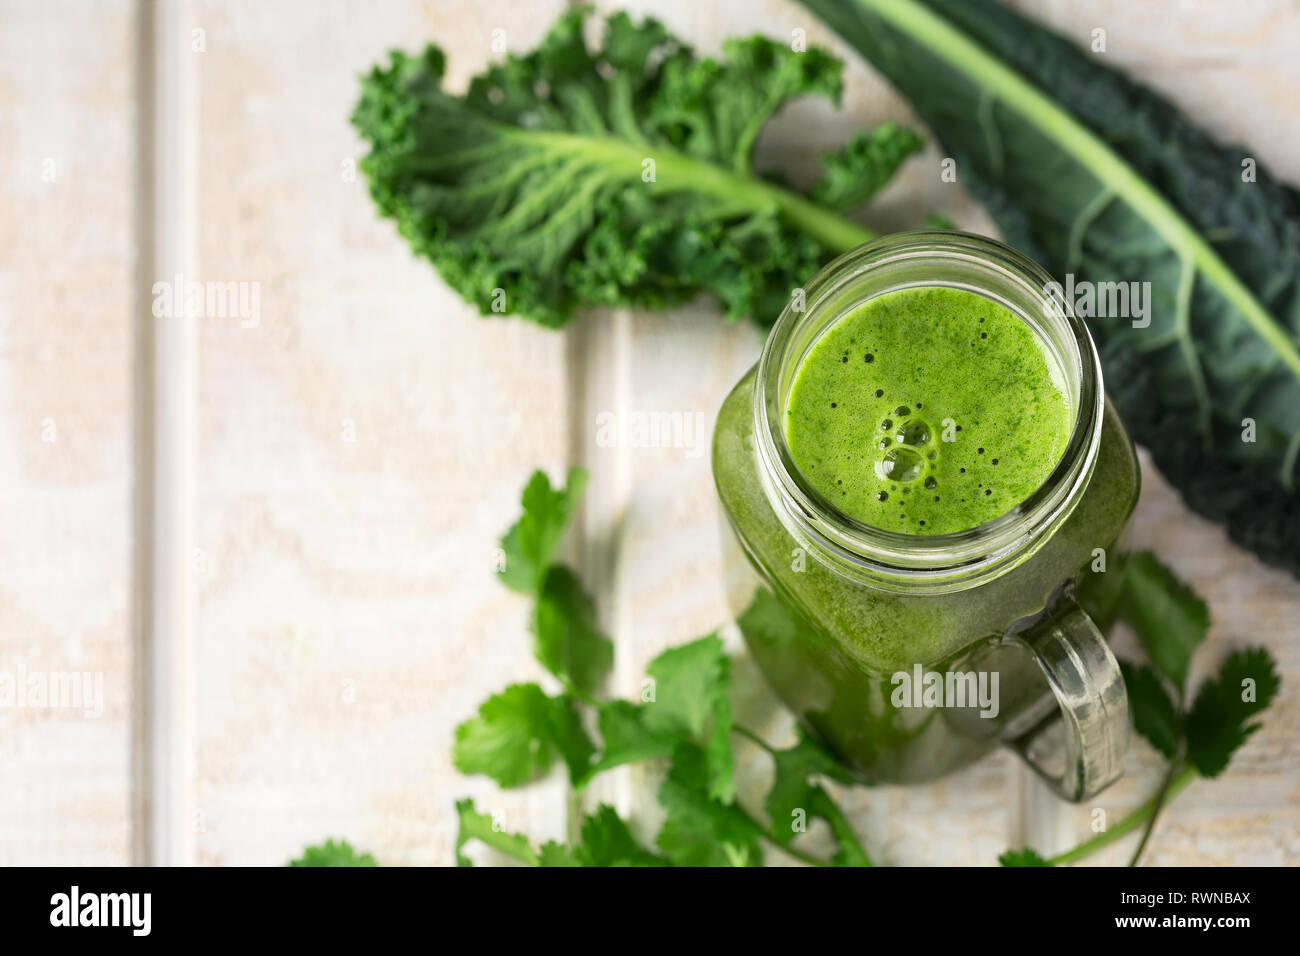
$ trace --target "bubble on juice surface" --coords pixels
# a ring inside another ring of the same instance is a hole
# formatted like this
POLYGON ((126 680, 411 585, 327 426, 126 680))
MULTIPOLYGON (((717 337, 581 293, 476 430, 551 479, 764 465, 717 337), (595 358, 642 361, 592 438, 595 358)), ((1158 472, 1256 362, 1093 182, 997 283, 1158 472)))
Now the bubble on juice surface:
POLYGON ((902 423, 895 434, 896 440, 901 444, 919 447, 927 445, 931 437, 931 431, 927 423, 919 419, 910 419, 902 423))
POLYGON ((891 449, 877 462, 875 468, 877 475, 880 479, 906 483, 916 480, 924 470, 924 462, 919 453, 909 447, 900 446, 891 449))

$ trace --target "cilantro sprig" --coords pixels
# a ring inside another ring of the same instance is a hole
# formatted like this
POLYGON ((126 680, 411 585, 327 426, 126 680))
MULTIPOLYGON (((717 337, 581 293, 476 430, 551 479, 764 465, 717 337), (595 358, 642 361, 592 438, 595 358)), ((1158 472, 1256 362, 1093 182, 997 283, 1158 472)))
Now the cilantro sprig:
MULTIPOLYGON (((456 729, 452 760, 461 772, 487 775, 504 788, 524 787, 563 763, 576 793, 602 773, 626 764, 652 762, 665 770, 657 795, 665 817, 653 842, 639 837, 637 827, 604 804, 574 823, 571 842, 534 843, 526 834, 511 832, 500 813, 484 813, 469 799, 457 802, 456 862, 473 865, 464 848, 474 841, 528 866, 762 866, 768 845, 812 866, 871 866, 871 859, 828 784, 856 784, 853 773, 802 729, 794 745, 780 750, 734 720, 731 704, 731 662, 716 632, 668 649, 650 662, 639 700, 606 699, 600 692, 613 661, 613 643, 598 628, 593 602, 575 573, 557 559, 563 535, 576 510, 587 475, 576 468, 557 489, 540 470, 531 477, 522 496, 522 515, 501 540, 503 584, 530 598, 535 657, 561 689, 551 694, 536 682, 515 684, 490 697, 456 729), (734 743, 740 739, 760 747, 773 762, 773 778, 760 814, 736 800, 734 743), (818 820, 836 847, 829 860, 809 852, 802 838, 818 820)), ((1275 662, 1262 647, 1235 650, 1191 697, 1187 688, 1192 659, 1210 628, 1206 604, 1152 554, 1139 552, 1114 571, 1120 612, 1137 633, 1150 663, 1122 662, 1135 727, 1169 763, 1158 792, 1102 834, 1050 859, 1027 847, 1002 854, 1003 866, 1056 866, 1075 862, 1130 834, 1143 832, 1132 862, 1139 860, 1162 809, 1195 779, 1216 777, 1260 725, 1259 716, 1279 692, 1275 662)), ((342 842, 309 847, 292 866, 374 866, 374 860, 342 842)), ((778 626, 781 609, 774 601, 747 611, 751 626, 778 626)))
POLYGON ((1160 786, 1153 797, 1109 829, 1076 848, 1046 860, 1030 848, 1008 852, 998 858, 1004 866, 1050 866, 1073 862, 1141 828, 1141 837, 1128 865, 1138 864, 1163 808, 1197 778, 1215 778, 1226 768, 1235 752, 1260 728, 1259 716, 1277 696, 1281 683, 1272 656, 1261 646, 1234 650, 1223 660, 1216 675, 1205 680, 1189 705, 1187 683, 1192 658, 1210 630, 1210 614, 1204 601, 1150 552, 1139 552, 1128 557, 1122 570, 1119 613, 1134 630, 1150 662, 1141 664, 1121 661, 1134 728, 1168 761, 1160 786))
POLYGON ((666 816, 652 848, 644 847, 614 809, 603 805, 582 821, 579 838, 571 845, 548 843, 535 847, 525 835, 507 833, 503 824, 465 800, 457 804, 460 830, 457 863, 470 863, 462 848, 474 839, 525 864, 539 866, 656 865, 762 865, 764 844, 770 844, 811 865, 871 865, 856 833, 819 779, 850 783, 854 780, 832 756, 806 735, 786 751, 774 748, 752 731, 735 725, 731 703, 731 662, 716 632, 666 650, 650 662, 640 700, 601 699, 598 694, 612 663, 612 643, 597 627, 592 600, 573 571, 557 560, 560 540, 586 481, 583 471, 572 470, 563 488, 553 488, 544 472, 534 473, 522 496, 523 514, 502 539, 502 582, 533 599, 534 656, 564 689, 550 695, 537 683, 515 684, 486 700, 476 715, 456 728, 453 761, 462 772, 487 775, 504 788, 520 787, 543 776, 558 761, 565 763, 572 786, 580 792, 599 774, 626 764, 660 760, 667 768, 657 796, 666 816), (770 822, 763 822, 736 801, 734 741, 748 739, 770 753, 776 777, 765 806, 770 822), (837 849, 830 861, 816 858, 794 844, 815 818, 825 822, 837 849))

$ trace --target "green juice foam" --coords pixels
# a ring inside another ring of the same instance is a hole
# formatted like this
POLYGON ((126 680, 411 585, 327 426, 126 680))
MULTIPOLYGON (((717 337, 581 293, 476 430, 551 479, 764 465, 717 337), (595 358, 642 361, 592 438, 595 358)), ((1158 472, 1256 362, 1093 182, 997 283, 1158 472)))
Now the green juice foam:
POLYGON ((810 349, 795 373, 785 412, 786 437, 795 465, 818 492, 852 518, 871 526, 908 534, 940 534, 968 530, 1002 515, 1029 497, 1053 471, 1068 443, 1074 417, 1059 370, 1035 332, 1012 311, 974 292, 939 286, 899 290, 870 299, 831 325, 810 349))

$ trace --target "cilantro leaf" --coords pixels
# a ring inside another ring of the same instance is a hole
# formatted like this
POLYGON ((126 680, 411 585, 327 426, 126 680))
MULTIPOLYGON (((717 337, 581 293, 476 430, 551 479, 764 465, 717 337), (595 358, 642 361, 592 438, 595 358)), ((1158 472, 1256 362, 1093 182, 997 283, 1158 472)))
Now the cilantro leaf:
POLYGON ((711 772, 705 751, 695 744, 683 742, 675 749, 672 766, 659 791, 659 802, 666 812, 666 818, 656 843, 674 864, 689 866, 762 866, 761 840, 764 830, 736 805, 722 803, 710 796, 711 772))
POLYGON ((728 803, 735 797, 734 764, 729 738, 733 720, 730 702, 730 661, 717 634, 712 634, 663 652, 648 665, 647 672, 654 681, 654 699, 642 707, 642 722, 649 733, 662 737, 681 736, 705 747, 709 795, 728 803))
POLYGON ((575 781, 585 777, 594 749, 569 696, 550 697, 535 683, 512 685, 483 703, 476 716, 456 728, 453 763, 461 772, 486 774, 505 788, 517 787, 532 781, 547 771, 558 754, 563 757, 575 781))
POLYGON ((1232 652, 1224 662, 1217 677, 1202 684, 1186 720, 1188 759, 1204 777, 1214 778, 1226 767, 1233 754, 1261 725, 1255 718, 1276 698, 1280 685, 1276 664, 1266 649, 1256 647, 1232 652))
POLYGON ((807 625, 790 607, 766 587, 758 587, 750 603, 737 618, 736 622, 747 642, 753 645, 762 647, 778 664, 795 668, 800 667, 802 642, 811 636, 806 632, 807 625))
POLYGON ((1181 692, 1184 686, 1191 657, 1208 632, 1209 616, 1205 602, 1149 551, 1131 554, 1126 563, 1123 614, 1133 627, 1152 661, 1181 692))
POLYGON ((574 573, 566 566, 552 563, 561 538, 584 488, 587 476, 582 469, 571 469, 564 488, 553 489, 544 471, 535 471, 522 493, 523 514, 502 539, 505 562, 501 577, 507 586, 537 598, 531 625, 535 638, 534 651, 539 662, 575 691, 588 696, 594 693, 612 666, 613 645, 597 626, 594 604, 574 573))
POLYGON ((531 846, 527 837, 521 834, 511 834, 499 829, 491 816, 478 812, 473 801, 468 798, 456 802, 459 827, 455 851, 458 866, 467 867, 473 865, 472 861, 461 852, 469 840, 477 840, 494 849, 526 864, 533 866, 540 865, 540 858, 531 846))
POLYGON ((734 774, 734 755, 731 744, 731 735, 733 716, 730 700, 725 695, 714 698, 712 726, 706 742, 706 762, 709 768, 709 795, 725 803, 734 801, 736 789, 734 774))
POLYGON ((587 780, 592 760, 595 754, 595 747, 584 727, 574 699, 567 694, 552 699, 549 723, 546 728, 569 773, 570 782, 575 786, 579 786, 587 780))
POLYGON ((1166 690, 1158 673, 1150 667, 1121 661, 1120 665, 1127 689, 1129 706, 1135 729, 1168 759, 1175 759, 1183 733, 1183 723, 1175 704, 1166 690))
POLYGON ((602 804, 595 813, 588 815, 582 827, 581 842, 575 854, 584 866, 663 866, 668 862, 644 848, 638 843, 625 822, 612 807, 602 804))
POLYGON ((599 727, 604 746, 603 752, 592 768, 591 775, 625 764, 670 756, 679 738, 677 734, 657 732, 647 727, 644 718, 645 708, 622 700, 600 703, 599 727))
POLYGON ((1019 850, 1009 850, 998 857, 999 863, 1004 867, 1043 867, 1052 865, 1031 848, 1026 848, 1019 850))
POLYGON ((869 130, 861 131, 840 149, 822 155, 821 160, 825 171, 823 177, 813 187, 812 196, 817 201, 839 209, 847 209, 864 204, 891 180, 903 162, 911 155, 924 148, 924 140, 914 131, 891 121, 869 130))
POLYGON ((791 748, 771 752, 775 769, 774 779, 765 802, 772 837, 779 843, 787 844, 806 831, 808 822, 814 818, 823 819, 828 825, 838 847, 833 863, 842 866, 871 866, 870 861, 850 823, 828 793, 812 778, 821 776, 846 784, 858 783, 849 771, 800 726, 797 741, 791 748))
POLYGON ((555 841, 548 841, 541 846, 539 854, 539 867, 580 867, 584 865, 569 847, 555 841))
POLYGON ((371 854, 358 854, 347 841, 335 841, 331 839, 322 844, 307 846, 302 852, 301 856, 291 861, 288 865, 292 867, 373 867, 378 865, 371 854))
POLYGON ((585 487, 587 474, 583 469, 570 469, 564 488, 553 489, 546 474, 540 470, 534 471, 522 494, 523 514, 501 539, 501 546, 506 556, 501 576, 506 586, 523 593, 534 594, 539 592, 551 566, 562 535, 585 487))
POLYGON ((613 664, 613 644, 597 627, 593 602, 571 570, 563 565, 550 568, 539 595, 534 618, 535 654, 540 663, 568 685, 589 696, 594 694, 613 664))
POLYGON ((714 633, 691 642, 667 649, 650 662, 646 671, 654 681, 654 698, 644 706, 646 725, 652 729, 683 734, 696 741, 703 741, 714 716, 714 702, 725 697, 729 689, 729 660, 724 651, 721 639, 714 633))
POLYGON ((827 822, 837 846, 831 863, 838 867, 871 867, 872 863, 847 817, 822 787, 818 786, 812 789, 809 799, 810 814, 822 818, 827 822))
POLYGON ((774 838, 783 843, 793 840, 802 830, 796 829, 799 822, 813 815, 814 791, 821 789, 810 778, 818 774, 843 783, 856 782, 846 769, 827 751, 800 727, 796 744, 789 748, 772 752, 775 768, 774 780, 765 802, 774 838))

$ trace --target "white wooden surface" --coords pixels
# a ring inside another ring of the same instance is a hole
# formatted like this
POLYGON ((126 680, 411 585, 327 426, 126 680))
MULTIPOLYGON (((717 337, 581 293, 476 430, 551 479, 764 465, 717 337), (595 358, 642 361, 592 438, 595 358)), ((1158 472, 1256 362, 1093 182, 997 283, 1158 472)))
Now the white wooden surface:
MULTIPOLYGON (((133 389, 158 370, 132 364, 151 322, 140 255, 177 252, 140 212, 177 208, 177 185, 143 205, 134 179, 157 90, 135 88, 138 64, 161 53, 142 38, 142 13, 130 2, 0 0, 0 668, 102 672, 105 708, 97 720, 56 709, 0 709, 0 863, 121 863, 158 858, 207 864, 277 864, 323 836, 346 836, 390 864, 450 863, 455 835, 452 802, 467 794, 540 839, 564 836, 566 793, 559 781, 508 794, 451 768, 451 730, 492 690, 540 675, 528 652, 524 605, 492 579, 492 550, 531 468, 585 464, 593 474, 573 555, 596 592, 619 655, 609 690, 630 695, 654 653, 725 622, 708 455, 685 449, 600 448, 594 435, 599 412, 670 411, 712 419, 726 391, 757 356, 761 338, 748 324, 725 325, 707 300, 669 314, 598 313, 563 334, 476 316, 376 217, 361 181, 348 174, 362 147, 346 123, 360 73, 392 47, 440 43, 457 87, 487 61, 494 27, 518 50, 533 46, 563 2, 177 2, 153 44, 180 43, 192 89, 189 115, 154 117, 152 126, 188 138, 192 277, 260 284, 260 323, 250 328, 231 318, 196 319, 190 395, 192 561, 185 574, 141 577, 137 556, 184 540, 184 523, 137 524, 137 511, 178 501, 132 501, 144 461, 134 441, 133 389), (139 726, 163 687, 131 675, 151 641, 190 656, 189 683, 174 702, 190 728, 139 726), (177 626, 149 635, 160 605, 178 608, 177 626), (144 773, 159 762, 183 769, 180 782, 144 773), (177 802, 168 815, 152 786, 177 802)), ((1243 640, 1267 641, 1284 668, 1283 698, 1222 780, 1194 785, 1174 804, 1148 858, 1153 863, 1295 863, 1300 857, 1300 584, 1231 547, 1220 529, 1190 515, 1149 467, 1133 542, 1156 549, 1209 599, 1216 621, 1208 658, 1243 640)), ((1162 88, 1218 136, 1251 142, 1262 162, 1300 183, 1300 104, 1295 99, 1300 12, 1288 2, 1220 3, 1020 3, 1078 39, 1105 27, 1109 60, 1162 88)), ((872 853, 883 862, 980 864, 1025 838, 1050 852, 1088 835, 1091 811, 1048 801, 1010 757, 1001 754, 933 787, 860 790, 846 796, 872 853)), ((705 54, 730 35, 803 29, 847 60, 843 112, 812 103, 791 107, 760 144, 763 160, 809 174, 816 154, 864 124, 908 115, 906 104, 792 1, 662 0, 624 5, 660 17, 705 54)), ((933 146, 877 201, 868 218, 879 229, 905 228, 940 210, 970 229, 989 225, 960 189, 941 185, 933 146)), ((1158 763, 1138 745, 1129 776, 1096 803, 1114 819, 1153 789, 1158 763)), ((657 809, 642 770, 604 780, 596 793, 652 825, 657 809)), ((772 709, 752 666, 737 664, 744 714, 759 723, 772 709)), ((751 790, 763 785, 762 758, 744 753, 751 790)), ((175 409, 142 408, 152 421, 175 409)))

